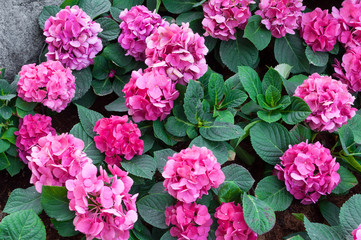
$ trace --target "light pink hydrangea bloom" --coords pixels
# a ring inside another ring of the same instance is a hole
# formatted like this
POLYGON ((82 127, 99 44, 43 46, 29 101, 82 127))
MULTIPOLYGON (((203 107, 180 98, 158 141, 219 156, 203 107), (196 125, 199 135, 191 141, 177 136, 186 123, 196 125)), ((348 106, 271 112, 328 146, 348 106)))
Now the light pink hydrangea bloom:
POLYGON ((56 131, 51 125, 51 117, 39 114, 33 115, 29 114, 19 119, 19 130, 13 133, 17 136, 16 143, 17 151, 21 160, 26 164, 28 163, 27 156, 30 156, 32 146, 35 146, 40 138, 46 136, 50 133, 53 135, 56 135, 56 131))
POLYGON ((277 175, 279 179, 285 182, 286 188, 295 198, 301 200, 301 204, 311 204, 317 202, 321 195, 330 194, 335 187, 340 183, 340 175, 336 172, 339 168, 339 163, 336 162, 336 158, 332 157, 330 150, 324 147, 318 142, 314 144, 310 144, 307 142, 302 142, 292 146, 290 145, 288 150, 285 152, 281 158, 281 164, 276 164, 275 169, 278 170, 277 175))
POLYGON ((189 23, 182 23, 181 27, 175 24, 171 24, 170 26, 161 26, 151 35, 146 40, 147 46, 145 63, 150 67, 158 67, 163 68, 172 80, 181 84, 186 85, 190 79, 195 80, 199 79, 207 70, 207 66, 205 56, 207 54, 208 50, 205 44, 204 38, 193 32, 191 28, 189 28, 189 23))
POLYGON ((287 34, 295 34, 295 30, 299 29, 301 21, 302 15, 302 11, 306 8, 303 5, 302 0, 261 0, 259 4, 259 10, 256 11, 255 14, 259 15, 263 18, 262 22, 268 30, 270 30, 273 36, 277 38, 283 37, 287 34))
POLYGON ((99 23, 94 22, 82 9, 75 5, 71 7, 67 6, 58 12, 55 17, 51 16, 45 23, 44 34, 46 38, 45 42, 49 44, 46 56, 48 60, 59 60, 63 65, 72 69, 79 70, 83 69, 94 63, 93 59, 103 48, 101 39, 97 36, 102 30, 99 23))
POLYGON ((119 116, 112 116, 109 118, 103 118, 97 121, 93 131, 97 133, 100 136, 95 136, 94 139, 96 146, 101 152, 105 152, 105 162, 109 164, 115 164, 120 165, 121 159, 120 155, 124 155, 125 159, 129 160, 133 158, 135 154, 140 155, 142 154, 144 146, 144 142, 140 139, 141 133, 136 124, 133 124, 131 120, 128 124, 128 116, 126 115, 121 117, 119 116))
POLYGON ((82 140, 74 137, 73 135, 65 133, 60 135, 52 135, 50 132, 48 135, 39 139, 37 145, 33 147, 30 156, 27 157, 28 161, 28 166, 32 173, 30 183, 34 184, 37 191, 41 193, 43 185, 58 186, 65 186, 65 182, 70 179, 75 179, 76 176, 81 170, 86 163, 90 163, 93 161, 83 152, 84 144, 82 140))
POLYGON ((301 32, 301 36, 305 41, 307 45, 311 47, 314 52, 318 51, 325 52, 331 51, 334 47, 337 42, 337 38, 341 32, 341 28, 339 22, 332 15, 328 13, 328 10, 324 10, 317 8, 311 12, 306 13, 302 15, 301 32))
POLYGON ((244 29, 251 15, 251 13, 249 9, 249 5, 256 3, 252 0, 209 0, 202 4, 203 9, 205 17, 202 22, 203 27, 206 31, 205 36, 213 36, 211 37, 227 41, 230 39, 235 39, 236 28, 244 29))
POLYGON ((171 236, 176 237, 180 240, 190 240, 188 239, 197 240, 207 240, 208 234, 210 230, 210 226, 212 225, 212 220, 210 215, 206 206, 200 204, 192 203, 177 202, 176 205, 167 207, 165 213, 166 219, 166 223, 168 226, 172 224, 173 226, 170 230, 171 236))
POLYGON ((141 69, 132 72, 130 81, 125 85, 122 91, 125 93, 126 100, 125 104, 128 109, 128 114, 132 116, 132 118, 136 123, 144 120, 150 120, 154 121, 158 119, 163 120, 168 115, 169 115, 173 107, 174 100, 179 96, 179 92, 175 89, 175 85, 172 81, 162 69, 148 68, 143 73, 141 69))
POLYGON ((303 99, 309 106, 312 112, 305 120, 309 125, 312 130, 319 131, 326 131, 333 132, 348 122, 346 121, 352 118, 358 109, 351 107, 355 99, 347 90, 347 85, 328 76, 321 76, 317 73, 314 73, 299 86, 297 88, 294 95, 303 99))
POLYGON ((172 157, 168 157, 168 160, 164 168, 162 175, 165 179, 163 185, 170 195, 183 202, 188 203, 194 202, 204 194, 207 194, 211 187, 216 188, 225 181, 225 176, 221 169, 221 165, 217 161, 211 150, 210 150, 205 147, 198 147, 193 144, 192 148, 185 149, 178 153, 175 153, 172 157))
POLYGON ((100 175, 97 177, 97 167, 88 162, 81 170, 75 179, 66 181, 66 187, 68 191, 67 196, 70 201, 69 205, 69 209, 75 212, 75 217, 73 221, 76 230, 85 234, 87 240, 90 240, 94 238, 108 240, 125 240, 129 239, 129 230, 133 228, 134 224, 138 218, 136 206, 135 202, 138 194, 133 195, 129 194, 133 181, 128 175, 128 173, 123 171, 116 166, 108 165, 111 175, 109 177, 107 172, 100 167, 100 175))
POLYGON ((248 226, 245 221, 244 217, 243 208, 239 204, 235 205, 233 201, 228 203, 223 203, 218 207, 217 207, 215 212, 214 217, 217 218, 218 227, 215 233, 216 239, 219 240, 244 239, 247 240, 257 240, 257 233, 253 232, 248 226))
POLYGON ((33 64, 24 65, 19 73, 20 78, 17 84, 17 92, 19 97, 28 102, 40 102, 52 110, 58 112, 64 110, 74 97, 76 85, 75 84, 75 78, 72 74, 72 71, 68 68, 64 68, 60 62, 56 61, 48 61, 42 63, 37 66, 33 64))
POLYGON ((160 26, 169 26, 168 22, 162 19, 160 15, 154 12, 149 11, 147 7, 141 5, 139 6, 133 6, 130 10, 126 9, 121 12, 119 17, 122 21, 120 25, 121 33, 118 39, 118 41, 123 48, 127 50, 126 54, 134 57, 138 61, 145 61, 146 38, 152 34, 160 26))
POLYGON ((353 240, 361 240, 361 223, 356 230, 355 228, 352 232, 353 238, 353 240))

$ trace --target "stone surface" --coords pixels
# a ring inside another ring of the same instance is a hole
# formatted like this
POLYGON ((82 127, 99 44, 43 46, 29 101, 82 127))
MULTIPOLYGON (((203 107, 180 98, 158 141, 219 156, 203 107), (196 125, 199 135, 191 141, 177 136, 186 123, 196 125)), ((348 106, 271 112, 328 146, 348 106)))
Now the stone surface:
POLYGON ((52 5, 60 5, 64 0, 3 0, 7 2, 0 9, 0 68, 5 66, 6 70, 5 78, 9 81, 12 81, 14 77, 20 70, 22 65, 32 63, 38 63, 41 50, 44 46, 45 42, 40 28, 38 24, 38 17, 42 10, 43 6, 52 5))

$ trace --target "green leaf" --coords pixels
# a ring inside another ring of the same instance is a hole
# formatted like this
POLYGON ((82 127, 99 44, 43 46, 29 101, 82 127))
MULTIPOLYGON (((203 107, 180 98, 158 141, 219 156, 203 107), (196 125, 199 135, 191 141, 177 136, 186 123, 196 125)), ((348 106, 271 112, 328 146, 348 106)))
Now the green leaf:
POLYGON ((219 109, 225 108, 236 107, 240 106, 242 104, 246 101, 248 97, 247 94, 242 91, 238 89, 228 90, 230 89, 226 88, 224 100, 221 103, 219 107, 219 109))
POLYGON ((231 164, 227 166, 222 168, 222 170, 225 176, 225 182, 233 181, 243 192, 248 192, 252 187, 255 181, 247 169, 237 164, 231 164))
POLYGON ((152 149, 152 148, 154 144, 154 137, 151 135, 144 135, 139 139, 143 140, 144 144, 143 154, 147 152, 152 149))
POLYGON ((2 139, 6 140, 15 145, 16 143, 16 136, 14 134, 15 131, 18 131, 18 128, 12 127, 9 128, 5 131, 1 137, 1 139, 2 139))
POLYGON ((298 125, 290 131, 290 135, 297 141, 295 142, 306 142, 306 140, 309 140, 307 141, 312 142, 312 133, 310 129, 309 128, 302 125, 298 125))
POLYGON ((215 120, 215 122, 227 122, 233 124, 234 124, 234 117, 233 113, 227 110, 225 111, 221 111, 217 112, 217 116, 215 120))
POLYGON ((62 9, 58 6, 53 5, 49 6, 44 6, 41 13, 40 14, 38 20, 39 25, 42 30, 44 30, 45 27, 45 23, 48 18, 49 20, 49 17, 54 16, 55 18, 56 14, 62 9))
POLYGON ((73 74, 75 78, 76 88, 75 95, 73 99, 74 100, 72 101, 77 100, 84 96, 90 88, 92 80, 92 74, 89 66, 87 68, 77 71, 73 70, 72 73, 73 74))
POLYGON ((278 106, 277 105, 278 102, 281 98, 281 90, 280 90, 273 85, 269 85, 269 86, 265 92, 265 99, 268 105, 272 107, 278 106))
POLYGON ((5 153, 3 152, 1 152, 0 155, 0 170, 2 170, 10 166, 10 163, 5 153))
POLYGON ((167 231, 165 234, 164 233, 160 239, 161 240, 176 240, 177 238, 171 236, 170 231, 167 231))
POLYGON ((117 39, 120 33, 120 31, 119 24, 113 20, 109 18, 105 17, 101 17, 103 18, 98 18, 95 22, 99 23, 102 26, 100 27, 104 30, 101 32, 100 32, 98 36, 103 39, 109 41, 117 39))
POLYGON ((125 106, 125 102, 126 98, 124 97, 120 97, 118 98, 112 102, 105 106, 105 108, 107 111, 120 112, 127 112, 128 110, 129 109, 125 106))
POLYGON ((255 192, 256 197, 261 200, 265 202, 276 211, 283 211, 287 209, 291 204, 293 199, 293 197, 286 189, 285 183, 279 180, 278 180, 276 176, 270 176, 263 178, 257 185, 255 192))
POLYGON ((256 71, 250 67, 246 66, 239 66, 238 69, 238 74, 241 82, 244 88, 247 92, 250 98, 255 102, 257 102, 257 96, 258 94, 262 94, 262 84, 258 75, 256 71))
POLYGON ((147 240, 153 240, 152 237, 152 236, 149 230, 146 226, 143 225, 141 221, 136 221, 135 225, 134 223, 134 227, 131 231, 138 239, 147 240))
POLYGON ((122 161, 122 167, 128 172, 136 176, 148 179, 152 179, 156 169, 157 165, 156 161, 150 156, 148 155, 143 155, 139 156, 134 156, 131 160, 127 161, 122 161))
POLYGON ((242 204, 244 213, 244 217, 247 224, 251 229, 259 235, 261 235, 271 230, 275 224, 276 217, 274 212, 270 206, 261 200, 249 195, 244 194, 242 204))
POLYGON ((160 173, 162 173, 164 169, 164 165, 165 166, 169 156, 173 156, 176 152, 174 150, 170 149, 163 149, 154 152, 154 158, 157 163, 157 168, 160 173))
POLYGON ((252 15, 248 20, 248 22, 244 30, 244 34, 243 37, 249 39, 254 45, 260 51, 266 48, 269 44, 271 40, 271 32, 265 28, 263 24, 261 24, 262 17, 258 15, 252 15))
POLYGON ((284 80, 288 78, 290 74, 292 68, 293 67, 287 64, 284 63, 282 64, 277 65, 274 69, 281 75, 283 79, 281 80, 284 80))
POLYGON ((190 80, 188 84, 184 99, 184 103, 183 106, 185 114, 188 120, 189 121, 194 124, 198 124, 198 120, 200 119, 204 112, 203 111, 201 100, 204 96, 203 89, 199 82, 194 81, 190 80))
MULTIPOLYGON (((345 125, 338 129, 337 132, 339 135, 339 137, 342 148, 347 155, 349 154, 348 148, 354 145, 354 136, 352 131, 351 128, 346 125, 345 125)), ((349 162, 352 166, 356 168, 356 169, 361 168, 360 164, 356 162, 354 164, 351 162, 349 162)))
POLYGON ((354 141, 359 144, 361 144, 361 131, 359 131, 361 128, 361 116, 358 114, 357 113, 354 117, 347 121, 347 125, 352 131, 354 137, 354 141))
POLYGON ((224 86, 224 82, 223 77, 219 74, 215 73, 211 73, 208 86, 208 94, 210 98, 211 102, 211 104, 216 105, 222 100, 225 91, 224 86))
POLYGON ((16 157, 9 155, 8 150, 6 153, 7 155, 8 153, 7 158, 10 164, 6 169, 7 171, 12 177, 19 173, 25 166, 25 164, 21 161, 20 161, 18 157, 16 157))
MULTIPOLYGON (((109 73, 108 62, 106 58, 102 55, 99 55, 94 58, 94 63, 92 71, 92 74, 95 79, 102 80, 107 78, 109 73)), ((120 27, 117 24, 118 28, 120 27)))
POLYGON ((331 226, 337 226, 340 224, 339 221, 339 215, 340 209, 334 204, 330 202, 326 201, 321 201, 319 204, 320 210, 322 215, 327 221, 331 226))
POLYGON ((71 6, 78 5, 79 0, 64 0, 62 4, 61 3, 60 8, 65 8, 67 6, 71 6))
POLYGON ((113 91, 112 84, 108 77, 107 79, 103 80, 104 81, 98 80, 93 80, 91 84, 93 88, 96 95, 101 96, 105 96, 112 93, 113 91))
POLYGON ((195 127, 191 126, 188 126, 186 130, 187 136, 191 139, 193 139, 197 137, 198 135, 198 133, 195 127))
POLYGON ((206 139, 201 136, 197 136, 199 137, 194 138, 189 145, 189 147, 192 147, 194 145, 200 147, 205 147, 211 150, 216 158, 217 158, 217 162, 221 164, 221 165, 227 161, 228 159, 228 152, 224 142, 217 142, 211 141, 206 139))
POLYGON ((113 6, 118 8, 123 9, 127 8, 128 10, 132 7, 138 5, 142 5, 144 1, 145 0, 113 0, 113 6))
POLYGON ((323 240, 327 239, 338 240, 345 240, 344 236, 341 234, 341 230, 340 227, 331 227, 323 224, 310 222, 307 218, 304 218, 304 222, 306 230, 311 240, 323 240))
POLYGON ((168 117, 166 124, 164 125, 166 130, 171 134, 178 137, 182 137, 186 136, 186 130, 188 125, 183 121, 180 120, 180 119, 173 116, 169 116, 171 117, 168 117))
POLYGON ((198 1, 196 0, 190 0, 186 1, 180 0, 162 0, 162 1, 164 5, 167 10, 168 11, 172 13, 177 14, 188 11, 188 10, 192 9, 194 5, 198 3, 198 1))
POLYGON ((214 122, 212 125, 208 126, 204 126, 200 128, 200 134, 205 138, 212 141, 225 141, 237 138, 243 135, 244 133, 243 129, 240 126, 229 123, 223 122, 214 122))
POLYGON ((132 59, 132 57, 130 56, 126 56, 125 53, 124 49, 118 44, 120 43, 113 43, 106 46, 103 51, 104 56, 110 60, 116 65, 120 67, 124 67, 131 63, 132 59))
POLYGON ((46 234, 44 225, 41 220, 33 210, 23 210, 14 213, 3 218, 0 224, 0 239, 5 240, 30 240, 28 239, 45 240, 46 238, 46 234))
POLYGON ((100 15, 109 11, 111 6, 111 4, 109 0, 80 0, 78 4, 79 8, 80 8, 85 12, 93 19, 100 15))
POLYGON ((174 203, 174 200, 170 195, 166 194, 152 194, 144 197, 140 199, 137 203, 137 208, 140 215, 146 222, 153 226, 157 228, 163 229, 167 229, 168 227, 165 222, 165 215, 164 213, 166 208, 174 203))
MULTIPOLYGON (((38 103, 32 102, 27 102, 18 97, 17 99, 16 97, 16 101, 15 106, 18 108, 28 112, 32 111, 37 104, 38 103)), ((73 73, 74 75, 74 70, 73 73)))
POLYGON ((279 111, 275 110, 276 111, 265 111, 261 110, 257 112, 257 116, 264 121, 268 123, 270 123, 277 122, 280 118, 281 120, 282 115, 279 111))
POLYGON ((359 194, 355 194, 345 202, 342 206, 340 210, 340 215, 339 217, 340 221, 340 225, 342 229, 346 239, 352 239, 352 230, 357 229, 361 222, 361 207, 360 209, 361 201, 361 195, 359 194))
POLYGON ((223 184, 218 192, 218 196, 219 202, 223 203, 224 202, 239 202, 242 191, 241 190, 238 186, 238 185, 231 181, 232 182, 227 182, 223 184))
POLYGON ((77 231, 75 231, 75 227, 73 223, 73 220, 63 221, 58 221, 54 219, 51 219, 51 222, 56 230, 57 230, 59 235, 63 237, 71 237, 79 234, 79 232, 77 231))
POLYGON ((86 108, 79 105, 77 105, 79 120, 80 118, 80 122, 85 132, 93 139, 96 134, 97 133, 93 132, 93 129, 96 123, 99 119, 103 118, 105 117, 101 114, 92 110, 86 108))
MULTIPOLYGON (((112 17, 115 21, 119 22, 121 21, 119 17, 121 12, 122 12, 122 9, 117 8, 119 7, 114 7, 112 6, 110 9, 110 13, 112 17)), ((113 5, 114 4, 114 2, 117 0, 113 0, 113 5)))
POLYGON ((41 205, 40 200, 41 194, 36 191, 34 186, 24 189, 18 188, 12 191, 8 199, 4 209, 3 211, 6 213, 10 214, 18 211, 32 209, 36 214, 40 214, 41 213, 43 209, 41 205))
POLYGON ((344 194, 348 192, 351 188, 355 187, 358 183, 358 181, 356 177, 346 168, 342 166, 341 165, 338 171, 338 172, 341 178, 341 182, 333 189, 332 193, 337 194, 344 194))
POLYGON ((191 11, 189 12, 185 12, 180 14, 176 19, 176 20, 177 25, 182 25, 182 23, 186 23, 189 22, 190 24, 191 25, 193 21, 204 18, 204 13, 202 12, 195 12, 191 11))
POLYGON ((154 136, 157 138, 161 140, 166 144, 170 146, 174 146, 177 142, 171 138, 171 137, 165 129, 165 128, 162 121, 156 120, 157 121, 153 121, 153 126, 154 136))
POLYGON ((305 120, 312 112, 307 103, 302 99, 298 97, 292 96, 291 99, 291 104, 289 107, 282 111, 282 120, 288 124, 293 125, 294 125, 305 120))
POLYGON ((48 216, 57 220, 58 221, 65 221, 73 219, 75 215, 74 212, 70 211, 69 208, 69 201, 67 197, 67 190, 65 187, 51 186, 47 186, 43 185, 42 187, 41 200, 41 204, 44 209, 44 210, 48 216))
POLYGON ((324 66, 328 63, 329 55, 327 52, 315 52, 308 46, 307 45, 305 52, 307 58, 310 64, 320 67, 324 66))
POLYGON ((262 81, 262 86, 263 92, 267 92, 265 91, 271 87, 269 86, 272 86, 278 90, 280 93, 282 90, 282 84, 283 78, 278 71, 274 69, 271 67, 266 73, 262 81))
POLYGON ((1 140, 0 138, 0 153, 2 153, 9 149, 11 144, 7 141, 1 140))
POLYGON ((8 106, 4 105, 1 107, 0 108, 0 116, 6 120, 8 120, 12 115, 12 108, 8 106))

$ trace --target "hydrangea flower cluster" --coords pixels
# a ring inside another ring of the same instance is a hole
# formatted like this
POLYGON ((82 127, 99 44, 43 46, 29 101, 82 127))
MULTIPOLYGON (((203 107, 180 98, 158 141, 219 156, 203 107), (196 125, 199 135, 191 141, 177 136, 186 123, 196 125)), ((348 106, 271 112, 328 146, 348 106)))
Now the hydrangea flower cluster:
POLYGON ((30 183, 34 184, 37 191, 41 193, 43 185, 58 186, 64 186, 66 181, 70 179, 75 179, 76 175, 80 172, 86 163, 92 163, 92 160, 86 156, 86 154, 82 151, 84 148, 84 144, 82 140, 74 137, 73 135, 65 133, 60 135, 52 135, 50 132, 48 135, 39 139, 37 145, 32 148, 31 154, 28 158, 28 166, 32 173, 30 183))
POLYGON ((95 136, 94 139, 96 146, 101 152, 105 152, 105 162, 109 164, 115 164, 119 165, 121 161, 120 155, 124 155, 125 159, 129 160, 133 158, 135 154, 141 155, 143 151, 144 146, 144 142, 140 139, 141 133, 136 124, 133 124, 132 121, 128 122, 128 116, 126 115, 121 117, 119 116, 112 116, 109 118, 103 118, 97 121, 93 130, 100 136, 95 136))
POLYGON ((56 130, 52 127, 51 122, 52 121, 51 117, 39 114, 33 115, 29 114, 19 119, 19 130, 13 133, 17 136, 16 145, 19 156, 22 161, 26 164, 28 163, 27 156, 30 156, 32 146, 35 146, 40 138, 46 136, 50 133, 53 135, 56 135, 56 130))
POLYGON ((355 228, 352 232, 353 238, 353 240, 361 240, 361 223, 356 230, 355 228))
POLYGON ((160 26, 165 26, 170 25, 166 21, 162 19, 160 15, 154 12, 149 11, 147 7, 141 5, 139 6, 133 6, 130 10, 126 9, 120 13, 119 17, 122 21, 120 25, 121 33, 118 39, 119 44, 127 51, 126 54, 134 57, 138 61, 145 61, 146 38, 152 34, 160 26))
POLYGON ((341 32, 341 27, 337 19, 333 18, 333 16, 327 12, 329 10, 324 10, 317 8, 311 12, 306 13, 302 15, 301 30, 301 36, 305 41, 307 45, 311 47, 314 52, 318 51, 325 52, 331 51, 334 47, 337 42, 337 38, 341 32))
POLYGON ((133 228, 134 224, 138 218, 136 206, 135 202, 138 194, 133 195, 129 194, 130 189, 133 184, 133 180, 127 175, 128 173, 123 171, 114 165, 108 167, 112 176, 108 176, 107 172, 100 167, 100 176, 97 176, 97 167, 88 162, 81 170, 75 179, 66 181, 66 187, 68 191, 67 196, 70 201, 69 208, 76 213, 73 223, 76 230, 85 234, 87 239, 91 239, 95 238, 99 239, 112 240, 112 239, 125 240, 129 239, 129 230, 133 228))
POLYGON ((227 203, 223 203, 218 207, 217 207, 215 212, 214 217, 217 218, 218 227, 215 234, 217 240, 239 239, 256 240, 258 235, 250 229, 246 223, 244 217, 243 209, 238 203, 236 206, 234 202, 229 202, 227 203))
POLYGON ((60 112, 66 108, 67 104, 71 102, 75 94, 75 78, 72 74, 72 71, 68 68, 64 68, 60 62, 56 61, 48 61, 42 63, 37 66, 34 64, 23 65, 19 74, 20 78, 17 84, 17 92, 19 97, 28 102, 41 102, 41 103, 54 111, 60 112))
POLYGON ((182 23, 182 27, 172 23, 170 26, 161 26, 151 35, 146 40, 147 46, 145 63, 150 67, 163 68, 170 78, 174 81, 184 85, 188 83, 190 79, 195 80, 199 79, 207 70, 207 66, 205 56, 207 54, 208 50, 205 44, 205 40, 197 33, 195 34, 189 26, 189 23, 182 23))
POLYGON ((294 95, 303 99, 309 106, 312 112, 305 120, 309 125, 312 130, 319 131, 326 131, 333 132, 348 122, 346 121, 352 118, 358 109, 351 107, 355 99, 348 91, 346 85, 339 81, 335 80, 328 76, 321 76, 317 73, 314 73, 299 86, 297 88, 294 95))
POLYGON ((167 207, 165 213, 166 219, 166 223, 168 226, 172 224, 173 226, 170 230, 171 237, 172 236, 182 240, 190 239, 199 240, 207 240, 208 234, 210 230, 210 226, 212 225, 212 220, 210 215, 206 206, 200 204, 192 203, 177 202, 176 205, 167 207))
POLYGON ((288 150, 283 155, 281 158, 281 164, 276 164, 275 169, 278 170, 277 175, 279 179, 285 182, 286 188, 295 198, 301 200, 301 204, 311 204, 317 202, 321 195, 330 194, 335 187, 340 183, 340 176, 337 172, 339 165, 332 156, 329 149, 325 148, 318 141, 314 144, 310 144, 307 142, 302 142, 292 146, 290 145, 288 150))
POLYGON ((46 56, 48 60, 59 60, 63 65, 72 69, 80 70, 85 68, 94 63, 93 57, 95 59, 96 54, 102 50, 103 46, 100 38, 96 35, 103 30, 98 23, 95 22, 81 9, 77 5, 70 7, 68 6, 57 13, 55 17, 50 17, 45 23, 44 34, 46 38, 45 42, 49 44, 46 56))
POLYGON ((204 18, 202 22, 203 27, 206 32, 203 36, 210 36, 226 41, 230 39, 235 39, 236 28, 244 29, 251 15, 251 13, 249 9, 249 5, 256 3, 252 0, 210 0, 202 4, 204 14, 204 18))
POLYGON ((161 72, 162 69, 147 68, 143 74, 142 69, 132 72, 130 81, 125 85, 122 91, 125 93, 126 100, 125 104, 128 109, 128 114, 133 116, 132 118, 136 123, 144 120, 150 120, 154 121, 158 119, 163 120, 168 115, 169 115, 173 107, 174 99, 175 101, 180 93, 175 89, 175 85, 165 72, 161 72))
POLYGON ((178 153, 175 153, 172 157, 168 157, 168 160, 164 168, 162 175, 165 179, 163 185, 170 195, 183 202, 188 203, 194 202, 204 194, 208 194, 208 190, 212 187, 216 188, 225 181, 225 176, 221 169, 221 167, 211 150, 204 147, 198 147, 193 144, 192 148, 185 149, 178 153))
POLYGON ((302 0, 261 0, 259 4, 259 10, 254 13, 261 16, 263 20, 261 21, 274 37, 279 38, 283 37, 287 34, 295 34, 295 30, 299 29, 301 21, 302 15, 302 11, 306 8, 303 5, 302 0))

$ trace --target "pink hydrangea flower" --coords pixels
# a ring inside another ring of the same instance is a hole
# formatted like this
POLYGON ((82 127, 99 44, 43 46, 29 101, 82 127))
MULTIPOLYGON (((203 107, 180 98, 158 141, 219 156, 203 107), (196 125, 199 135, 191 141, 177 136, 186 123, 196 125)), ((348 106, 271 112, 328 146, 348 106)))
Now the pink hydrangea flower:
POLYGON ((352 232, 353 238, 353 240, 361 240, 361 223, 356 230, 355 228, 352 232))
POLYGON ((74 137, 73 135, 65 133, 60 135, 52 135, 50 132, 48 135, 39 139, 37 145, 33 147, 30 156, 27 157, 28 161, 28 166, 32 173, 30 183, 34 184, 37 191, 41 193, 43 185, 58 186, 65 186, 65 182, 70 179, 75 179, 76 175, 80 172, 86 163, 90 163, 93 161, 83 152, 84 144, 82 140, 74 137))
POLYGON ((218 207, 217 207, 215 212, 214 217, 217 218, 218 227, 215 233, 217 240, 243 239, 252 240, 257 240, 257 234, 250 229, 246 223, 244 217, 243 208, 239 204, 235 205, 233 201, 228 203, 223 203, 218 207))
POLYGON ((179 96, 179 92, 175 89, 175 85, 165 72, 161 72, 162 69, 147 68, 143 74, 142 69, 132 72, 130 81, 125 85, 123 91, 125 94, 126 100, 125 104, 128 109, 128 114, 132 116, 132 118, 136 123, 144 120, 150 120, 154 121, 158 119, 163 120, 168 115, 169 115, 173 107, 174 100, 179 96))
POLYGON ((230 39, 235 39, 236 28, 244 29, 251 15, 251 13, 249 9, 249 5, 256 3, 252 0, 210 0, 202 4, 205 17, 202 22, 203 27, 206 32, 203 36, 213 36, 211 37, 227 41, 230 39))
POLYGON ((207 70, 207 66, 205 56, 207 54, 208 50, 205 44, 204 38, 193 32, 188 23, 182 23, 181 27, 175 24, 171 24, 170 26, 161 26, 151 35, 146 40, 147 46, 145 63, 150 67, 158 67, 163 68, 172 80, 184 85, 188 83, 190 79, 196 80, 202 76, 207 70))
POLYGON ((261 0, 259 4, 259 9, 254 13, 262 17, 262 24, 264 24, 267 29, 271 31, 272 35, 277 38, 283 37, 287 34, 295 34, 295 30, 299 29, 301 21, 302 15, 302 11, 306 8, 303 5, 302 0, 261 0))
POLYGON ((275 169, 278 170, 277 175, 279 179, 285 182, 286 188, 295 198, 301 200, 301 204, 311 204, 317 202, 321 195, 330 194, 335 187, 340 183, 340 176, 337 172, 339 165, 332 156, 329 149, 325 148, 318 141, 314 144, 310 144, 307 142, 302 142, 292 146, 290 145, 288 150, 285 152, 281 158, 281 164, 276 164, 275 169))
POLYGON ((346 85, 339 81, 335 80, 328 76, 321 76, 317 73, 314 73, 299 86, 297 88, 294 95, 303 99, 309 106, 312 112, 305 120, 309 125, 312 130, 319 131, 326 131, 333 132, 348 122, 346 121, 352 118, 358 109, 351 107, 355 99, 348 91, 346 85))
POLYGON ((28 163, 27 156, 30 156, 32 146, 35 146, 40 138, 46 136, 50 133, 53 135, 56 135, 56 131, 51 125, 51 117, 39 114, 33 115, 29 114, 19 119, 19 130, 13 133, 17 136, 16 143, 17 149, 20 159, 26 164, 28 163))
POLYGON ((311 47, 314 52, 318 51, 325 52, 331 51, 334 47, 337 42, 337 38, 341 32, 341 28, 339 22, 332 15, 328 13, 328 10, 324 10, 317 8, 311 12, 306 13, 302 15, 301 32, 301 36, 305 41, 307 45, 311 47))
POLYGON ((94 22, 82 9, 80 9, 77 5, 70 7, 68 6, 57 13, 55 17, 50 17, 45 23, 44 34, 46 38, 45 42, 49 44, 46 56, 48 60, 59 60, 63 65, 72 69, 79 70, 83 69, 94 63, 93 59, 103 48, 101 39, 97 36, 102 30, 99 23, 94 22))
POLYGON ((183 202, 188 203, 194 202, 204 194, 207 194, 211 187, 216 188, 225 181, 225 176, 221 169, 221 165, 217 161, 211 150, 204 147, 198 147, 193 144, 192 148, 185 149, 178 153, 175 153, 172 157, 168 157, 168 160, 164 168, 162 175, 165 179, 163 185, 170 195, 183 202))
POLYGON ((56 61, 46 61, 37 66, 33 64, 24 65, 19 73, 20 78, 17 84, 17 92, 19 97, 28 102, 41 102, 41 103, 54 111, 60 112, 66 108, 68 103, 70 103, 75 94, 75 78, 72 74, 72 71, 68 68, 64 68, 60 62, 56 61))
POLYGON ((122 21, 120 25, 121 33, 118 39, 118 41, 123 48, 127 50, 126 54, 134 57, 138 61, 145 61, 146 38, 149 36, 160 26, 164 27, 170 25, 165 20, 161 19, 160 15, 154 12, 149 11, 147 7, 141 5, 139 6, 133 6, 130 10, 126 9, 121 12, 119 17, 122 21))
POLYGON ((121 161, 120 155, 124 155, 125 159, 129 160, 133 158, 135 154, 140 155, 142 154, 144 146, 144 142, 140 139, 141 133, 136 124, 133 124, 131 120, 128 124, 128 116, 112 116, 109 118, 103 118, 97 121, 93 130, 100 136, 95 136, 94 139, 96 146, 101 152, 105 152, 106 157, 105 162, 109 164, 115 164, 119 165, 121 161))
POLYGON ((188 239, 197 240, 207 240, 208 234, 210 230, 210 226, 212 225, 212 220, 210 215, 206 206, 200 204, 192 203, 177 202, 176 205, 167 207, 165 213, 166 219, 166 223, 168 226, 172 224, 173 226, 170 230, 171 236, 176 237, 180 240, 190 240, 188 239))
POLYGON ((129 194, 133 181, 128 175, 128 173, 123 171, 116 166, 108 166, 111 174, 109 177, 107 172, 100 167, 100 175, 97 177, 97 167, 90 163, 86 163, 75 179, 66 180, 66 187, 68 191, 67 196, 70 201, 69 205, 69 209, 75 212, 75 217, 73 221, 76 230, 85 234, 87 240, 95 238, 109 240, 115 239, 120 240, 125 240, 129 239, 129 230, 133 228, 134 224, 138 218, 136 206, 135 202, 138 194, 133 195, 129 194))

